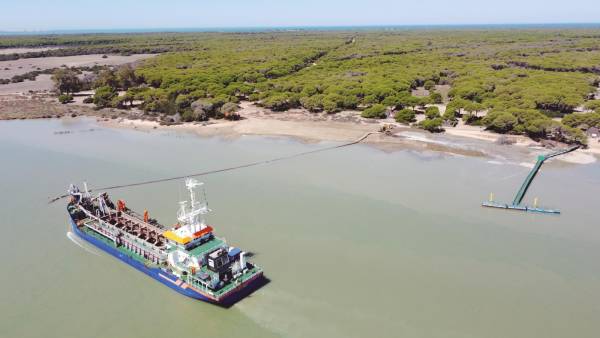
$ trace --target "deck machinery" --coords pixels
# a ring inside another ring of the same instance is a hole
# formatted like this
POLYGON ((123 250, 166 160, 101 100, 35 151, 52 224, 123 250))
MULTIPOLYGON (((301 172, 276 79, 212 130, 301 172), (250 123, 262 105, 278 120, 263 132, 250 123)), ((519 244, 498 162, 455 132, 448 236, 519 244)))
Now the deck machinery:
POLYGON ((537 202, 535 202, 533 207, 524 205, 522 205, 522 201, 533 180, 536 176, 544 162, 548 159, 574 151, 580 147, 578 146, 574 146, 567 148, 558 150, 549 154, 538 156, 536 163, 528 175, 515 196, 511 204, 498 203, 493 200, 493 196, 491 193, 489 201, 483 202, 481 206, 486 207, 512 210, 534 212, 552 214, 560 214, 560 211, 556 209, 537 208, 537 202))
POLYGON ((149 217, 147 210, 141 215, 128 208, 123 200, 118 200, 116 206, 105 192, 93 198, 84 183, 84 192, 72 185, 69 190, 71 199, 67 207, 73 231, 82 238, 182 294, 201 300, 224 305, 237 301, 237 296, 247 293, 264 275, 261 268, 247 261, 245 252, 237 248, 228 246, 224 240, 215 236, 213 227, 205 223, 203 216, 210 211, 205 198, 199 198, 195 190, 203 185, 194 179, 186 179, 186 186, 190 194, 190 201, 179 202, 178 223, 172 227, 166 227, 149 217))

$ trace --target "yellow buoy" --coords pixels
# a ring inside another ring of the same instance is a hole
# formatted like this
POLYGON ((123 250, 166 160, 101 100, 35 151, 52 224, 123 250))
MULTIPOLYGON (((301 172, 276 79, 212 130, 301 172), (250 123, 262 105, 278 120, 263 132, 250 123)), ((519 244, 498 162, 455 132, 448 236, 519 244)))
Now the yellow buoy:
POLYGON ((493 202, 494 198, 493 192, 491 192, 489 196, 489 202, 493 202))

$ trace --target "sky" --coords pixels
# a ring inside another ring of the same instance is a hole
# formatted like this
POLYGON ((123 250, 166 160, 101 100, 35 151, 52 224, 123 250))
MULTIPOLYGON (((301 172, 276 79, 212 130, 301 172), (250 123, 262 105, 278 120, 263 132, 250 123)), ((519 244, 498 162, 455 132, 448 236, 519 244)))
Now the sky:
POLYGON ((104 0, 100 1, 74 0, 0 0, 0 31, 73 30, 83 29, 180 28, 329 26, 413 25, 510 24, 539 23, 600 23, 600 0, 385 0, 235 0, 104 0))

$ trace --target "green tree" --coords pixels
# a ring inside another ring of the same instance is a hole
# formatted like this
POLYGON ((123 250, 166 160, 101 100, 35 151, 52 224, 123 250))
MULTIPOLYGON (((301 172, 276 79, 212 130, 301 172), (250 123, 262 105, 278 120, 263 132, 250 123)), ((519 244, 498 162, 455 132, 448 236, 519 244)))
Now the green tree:
POLYGON ((538 118, 533 120, 529 121, 525 124, 525 132, 529 135, 533 137, 545 137, 548 130, 552 124, 550 119, 544 118, 538 118))
POLYGON ((450 121, 456 120, 456 118, 460 116, 461 110, 467 105, 467 101, 461 98, 455 98, 447 104, 446 110, 444 114, 444 119, 450 121))
POLYGON ((110 106, 114 98, 116 98, 118 95, 114 88, 107 86, 96 88, 95 93, 93 97, 93 101, 95 105, 99 108, 104 108, 110 106))
POLYGON ((431 107, 427 107, 425 111, 425 115, 428 119, 432 119, 440 117, 440 112, 438 107, 436 106, 429 106, 431 107))
POLYGON ((119 86, 119 81, 115 73, 112 69, 107 69, 100 72, 94 83, 94 87, 96 88, 101 87, 110 87, 116 90, 119 86))
POLYGON ((443 121, 442 119, 438 117, 439 118, 430 119, 426 119, 418 123, 419 128, 426 130, 433 133, 436 132, 441 132, 443 131, 442 124, 443 126, 443 121))
POLYGON ((323 97, 325 97, 321 94, 310 96, 300 98, 300 102, 303 107, 311 112, 317 112, 322 110, 323 108, 323 97))
POLYGON ((424 84, 424 88, 429 91, 430 91, 435 88, 435 82, 431 80, 427 80, 424 84))
POLYGON ((400 123, 407 124, 408 124, 415 121, 415 114, 414 110, 410 109, 403 109, 395 113, 394 119, 395 117, 396 122, 400 123))
POLYGON ((54 87, 59 94, 63 94, 64 93, 69 94, 74 93, 80 91, 82 84, 76 72, 70 69, 62 68, 55 70, 51 78, 54 83, 54 87))
POLYGON ((384 105, 380 104, 376 104, 362 111, 361 116, 365 118, 369 118, 380 119, 386 118, 386 108, 384 105))
POLYGON ((443 98, 441 94, 436 92, 431 92, 429 96, 429 101, 434 104, 440 104, 443 102, 443 98))
POLYGON ((517 118, 513 115, 507 112, 504 112, 497 115, 489 124, 488 128, 501 133, 506 133, 512 130, 516 126, 518 122, 517 118))
POLYGON ((424 104, 423 99, 415 96, 411 96, 404 98, 404 101, 405 105, 410 107, 414 110, 415 108, 424 104))
POLYGON ((126 90, 138 84, 138 79, 132 66, 128 64, 119 67, 116 72, 115 77, 116 75, 116 81, 122 90, 126 90))

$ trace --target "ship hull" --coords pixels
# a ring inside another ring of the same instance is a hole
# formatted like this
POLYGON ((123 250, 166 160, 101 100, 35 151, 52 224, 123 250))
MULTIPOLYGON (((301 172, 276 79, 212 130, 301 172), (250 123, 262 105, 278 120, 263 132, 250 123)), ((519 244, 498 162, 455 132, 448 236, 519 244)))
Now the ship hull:
POLYGON ((244 291, 248 289, 255 289, 255 286, 261 283, 262 273, 254 278, 247 281, 242 284, 233 292, 226 297, 218 300, 212 299, 206 296, 192 288, 176 276, 159 268, 149 267, 125 254, 114 247, 103 242, 94 237, 87 234, 78 227, 69 214, 69 219, 72 230, 77 236, 105 252, 143 273, 156 280, 162 284, 183 295, 199 300, 214 304, 225 306, 229 306, 241 299, 240 295, 245 293, 244 291))

